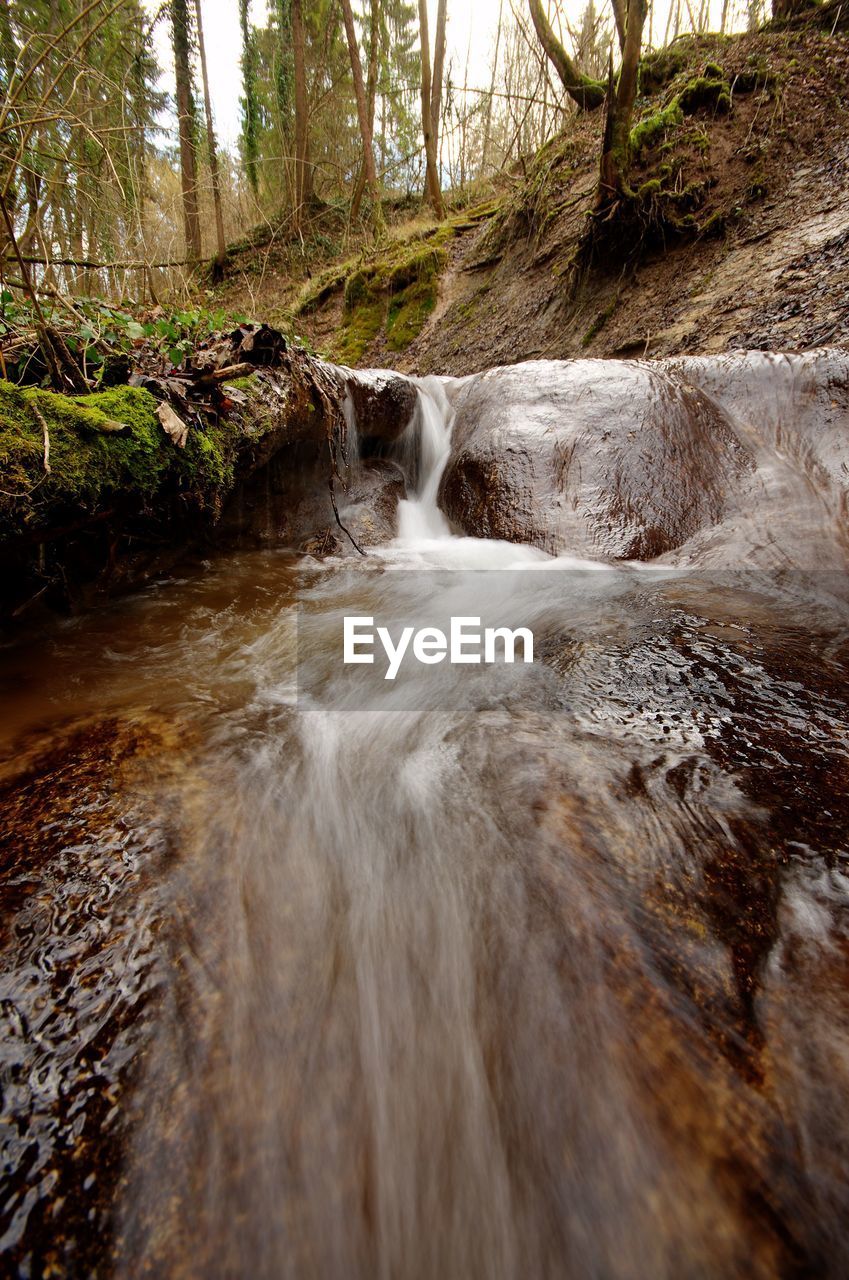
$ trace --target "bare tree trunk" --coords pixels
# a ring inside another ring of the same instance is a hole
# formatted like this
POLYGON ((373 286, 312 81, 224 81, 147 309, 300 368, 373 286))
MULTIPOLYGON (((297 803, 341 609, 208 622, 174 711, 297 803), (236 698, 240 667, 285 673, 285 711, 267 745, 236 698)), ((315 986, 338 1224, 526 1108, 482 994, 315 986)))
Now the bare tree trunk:
POLYGON ((481 163, 481 174, 485 172, 488 160, 491 136, 492 107, 494 98, 502 30, 503 0, 499 0, 499 9, 495 49, 491 76, 490 91, 486 109, 485 125, 481 163))
POLYGON ((627 0, 611 0, 611 6, 613 11, 616 29, 619 43, 620 51, 624 51, 627 17, 627 0))
POLYGON ((436 159, 436 147, 432 121, 432 90, 427 5, 427 0, 418 0, 420 26, 421 60, 422 77, 421 82, 421 109, 426 161, 426 183, 428 195, 438 219, 441 220, 445 217, 436 159))
POLYGON ((308 103, 306 79, 305 39, 302 6, 302 0, 292 0, 292 28, 295 108, 295 205, 293 222, 296 230, 300 229, 304 210, 312 195, 312 172, 309 155, 309 136, 308 103))
POLYGON ((176 97, 178 123, 185 236, 187 256, 197 261, 202 255, 201 230, 197 186, 197 162, 194 133, 195 114, 191 80, 188 0, 171 0, 172 39, 175 63, 176 97))
POLYGON ((216 229, 217 263, 219 270, 223 265, 226 254, 226 246, 223 219, 217 150, 215 137, 204 40, 201 6, 201 0, 195 0, 196 21, 204 100, 208 152, 216 229))
MULTIPOLYGON (((3 69, 5 90, 8 98, 12 93, 17 49, 11 23, 9 0, 0 0, 0 63, 3 69)), ((0 142, 0 190, 7 192, 6 200, 13 226, 16 210, 16 198, 12 179, 17 170, 17 157, 10 137, 7 133, 0 142)), ((0 272, 4 269, 7 252, 11 245, 4 218, 0 223, 0 272)))
POLYGON ((372 130, 370 122, 364 81, 351 4, 351 0, 341 0, 344 21, 349 50, 360 131, 363 145, 363 163, 366 181, 372 200, 374 225, 379 228, 383 222, 373 149, 372 130))
POLYGON ((438 0, 437 20, 434 50, 434 58, 431 91, 431 120, 434 139, 434 148, 438 153, 439 147, 440 123, 446 39, 446 20, 447 0, 438 0))
POLYGON ((611 79, 610 86, 611 98, 609 104, 601 162, 597 204, 599 209, 606 209, 627 191, 627 177, 630 160, 630 138, 631 120, 636 93, 639 63, 647 5, 647 0, 628 0, 625 48, 617 85, 614 93, 611 79))
POLYGON ((461 191, 465 191, 466 177, 467 132, 468 118, 467 104, 468 100, 468 81, 471 45, 471 31, 470 29, 464 72, 462 117, 460 119, 460 136, 459 153, 460 185, 461 191))
POLYGON ((540 44, 557 71, 564 88, 581 109, 588 110, 597 109, 604 103, 606 95, 603 85, 580 72, 553 31, 543 8, 542 0, 529 0, 529 6, 533 22, 540 44))
MULTIPOLYGON (((380 0, 371 0, 371 10, 369 63, 366 93, 367 97, 368 117, 373 147, 374 141, 374 126, 377 90, 380 30, 380 0)), ((365 165, 361 164, 351 206, 351 220, 355 219, 358 215, 366 183, 365 165)))

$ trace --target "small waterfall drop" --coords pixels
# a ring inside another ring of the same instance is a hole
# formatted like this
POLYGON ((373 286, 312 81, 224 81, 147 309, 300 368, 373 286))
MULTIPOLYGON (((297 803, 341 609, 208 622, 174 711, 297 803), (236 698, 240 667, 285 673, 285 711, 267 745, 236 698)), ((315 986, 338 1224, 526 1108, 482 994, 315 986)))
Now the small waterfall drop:
POLYGON ((418 381, 419 397, 417 407, 408 429, 418 433, 418 446, 417 490, 399 504, 398 525, 398 541, 409 544, 442 539, 451 536, 450 526, 437 501, 439 486, 450 452, 453 413, 442 381, 435 377, 428 377, 418 381))

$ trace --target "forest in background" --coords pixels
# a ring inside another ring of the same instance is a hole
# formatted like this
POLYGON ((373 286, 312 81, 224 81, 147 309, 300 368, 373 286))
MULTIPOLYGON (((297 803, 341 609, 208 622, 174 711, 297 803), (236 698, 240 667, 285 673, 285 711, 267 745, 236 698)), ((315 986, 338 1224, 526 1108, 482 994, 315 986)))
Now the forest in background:
MULTIPOLYGON (((0 6, 0 68, 3 90, 0 135, 4 308, 30 293, 157 302, 192 293, 200 264, 223 262, 226 246, 258 227, 296 243, 306 260, 315 249, 341 251, 363 234, 380 234, 384 221, 426 202, 437 216, 482 194, 490 180, 534 153, 583 111, 607 111, 606 167, 601 189, 621 194, 627 168, 626 147, 641 55, 717 23, 707 0, 677 0, 660 10, 642 0, 589 1, 574 23, 559 2, 501 0, 485 86, 469 83, 469 59, 446 58, 446 25, 453 0, 439 0, 433 31, 428 29, 428 4, 390 0, 274 0, 261 26, 255 24, 249 0, 240 0, 242 93, 240 146, 233 153, 217 145, 206 66, 202 0, 171 0, 151 14, 136 0, 4 0, 0 6), (153 52, 156 27, 165 26, 173 49, 174 83, 166 86, 153 52)), ((762 0, 722 1, 719 29, 753 28, 768 18, 790 19, 806 0, 775 0, 775 13, 766 13, 762 0)))

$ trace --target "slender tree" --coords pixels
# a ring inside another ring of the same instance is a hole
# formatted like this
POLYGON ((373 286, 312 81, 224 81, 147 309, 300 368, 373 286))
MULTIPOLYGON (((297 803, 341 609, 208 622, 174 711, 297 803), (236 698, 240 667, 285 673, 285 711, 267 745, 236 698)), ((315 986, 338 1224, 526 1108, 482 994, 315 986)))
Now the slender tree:
POLYGON ((481 162, 481 170, 485 173, 488 163, 491 137, 493 102, 494 98, 501 41, 503 12, 503 0, 499 0, 499 6, 495 47, 491 72, 490 89, 485 110, 485 120, 481 162))
POLYGON ((312 169, 310 161, 309 132, 309 108, 306 73, 306 44, 302 0, 292 0, 291 15, 293 52, 295 117, 295 182, 293 223, 296 230, 300 230, 304 211, 312 196, 312 169))
POLYGON ((218 159, 213 119, 202 21, 201 0, 195 0, 198 46, 201 67, 210 173, 216 229, 217 259, 217 266, 219 270, 223 265, 226 253, 218 159))
POLYGON ((431 121, 436 153, 439 154, 439 138, 446 41, 447 0, 438 0, 431 92, 431 121))
POLYGON ((244 96, 242 100, 242 148, 247 178, 252 189, 256 195, 259 189, 258 166, 259 136, 259 107, 257 95, 257 51, 256 36, 250 21, 249 0, 239 0, 239 11, 242 40, 242 57, 241 62, 244 96))
POLYGON ((620 51, 624 51, 627 21, 627 0, 611 0, 611 7, 614 15, 614 19, 619 43, 620 51))
POLYGON ((626 35, 622 64, 615 88, 610 78, 610 96, 601 161, 597 207, 603 211, 628 192, 627 178, 630 161, 630 136, 633 107, 636 95, 640 54, 648 0, 628 0, 626 19, 626 35))
POLYGON ((359 50, 354 22, 351 0, 341 0, 344 21, 350 57, 359 124, 363 149, 363 164, 366 182, 372 199, 373 219, 376 228, 382 224, 382 214, 379 189, 374 158, 372 130, 359 50))
MULTIPOLYGON (((366 93, 368 119, 372 144, 374 137, 374 124, 380 56, 380 14, 381 0, 371 0, 369 39, 369 61, 366 93)), ((352 220, 358 216, 363 194, 366 186, 366 170, 365 163, 361 164, 351 204, 351 216, 352 220)))
POLYGON ((588 110, 598 109, 604 102, 606 96, 604 86, 578 70, 554 32, 544 10, 542 0, 529 0, 529 6, 532 19, 540 44, 557 72, 565 90, 581 109, 588 110))
POLYGON ((421 50, 421 98, 422 130, 424 139, 426 166, 426 185, 428 196, 438 219, 442 220, 445 216, 437 163, 436 139, 433 128, 432 101, 432 85, 427 8, 427 0, 418 0, 421 50))
POLYGON ((191 32, 187 0, 171 0, 170 8, 175 69, 181 176, 185 236, 187 256, 195 261, 201 258, 202 248, 197 183, 197 161, 195 139, 195 126, 196 120, 190 58, 191 32))

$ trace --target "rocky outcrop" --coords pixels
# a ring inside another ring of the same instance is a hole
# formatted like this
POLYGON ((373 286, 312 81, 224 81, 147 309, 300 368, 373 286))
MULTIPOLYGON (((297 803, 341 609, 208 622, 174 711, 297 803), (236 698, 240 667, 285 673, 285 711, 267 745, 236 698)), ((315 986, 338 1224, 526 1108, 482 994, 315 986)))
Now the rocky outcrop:
POLYGON ((699 530, 723 519, 729 494, 754 467, 754 458, 733 430, 721 407, 699 388, 671 370, 647 362, 582 360, 570 362, 533 362, 496 369, 461 383, 454 396, 456 412, 452 453, 442 481, 440 502, 449 517, 467 533, 534 544, 550 552, 619 559, 651 559, 683 544, 699 530))
POLYGON ((414 412, 417 401, 417 392, 414 382, 390 371, 382 370, 345 371, 341 370, 356 418, 358 436, 367 440, 375 440, 384 444, 393 442, 402 435, 414 412))
POLYGON ((733 419, 737 433, 744 438, 755 453, 776 451, 789 459, 823 499, 842 515, 849 511, 849 349, 832 347, 799 354, 784 354, 761 351, 742 351, 714 357, 687 357, 663 361, 665 369, 706 394, 733 419))

